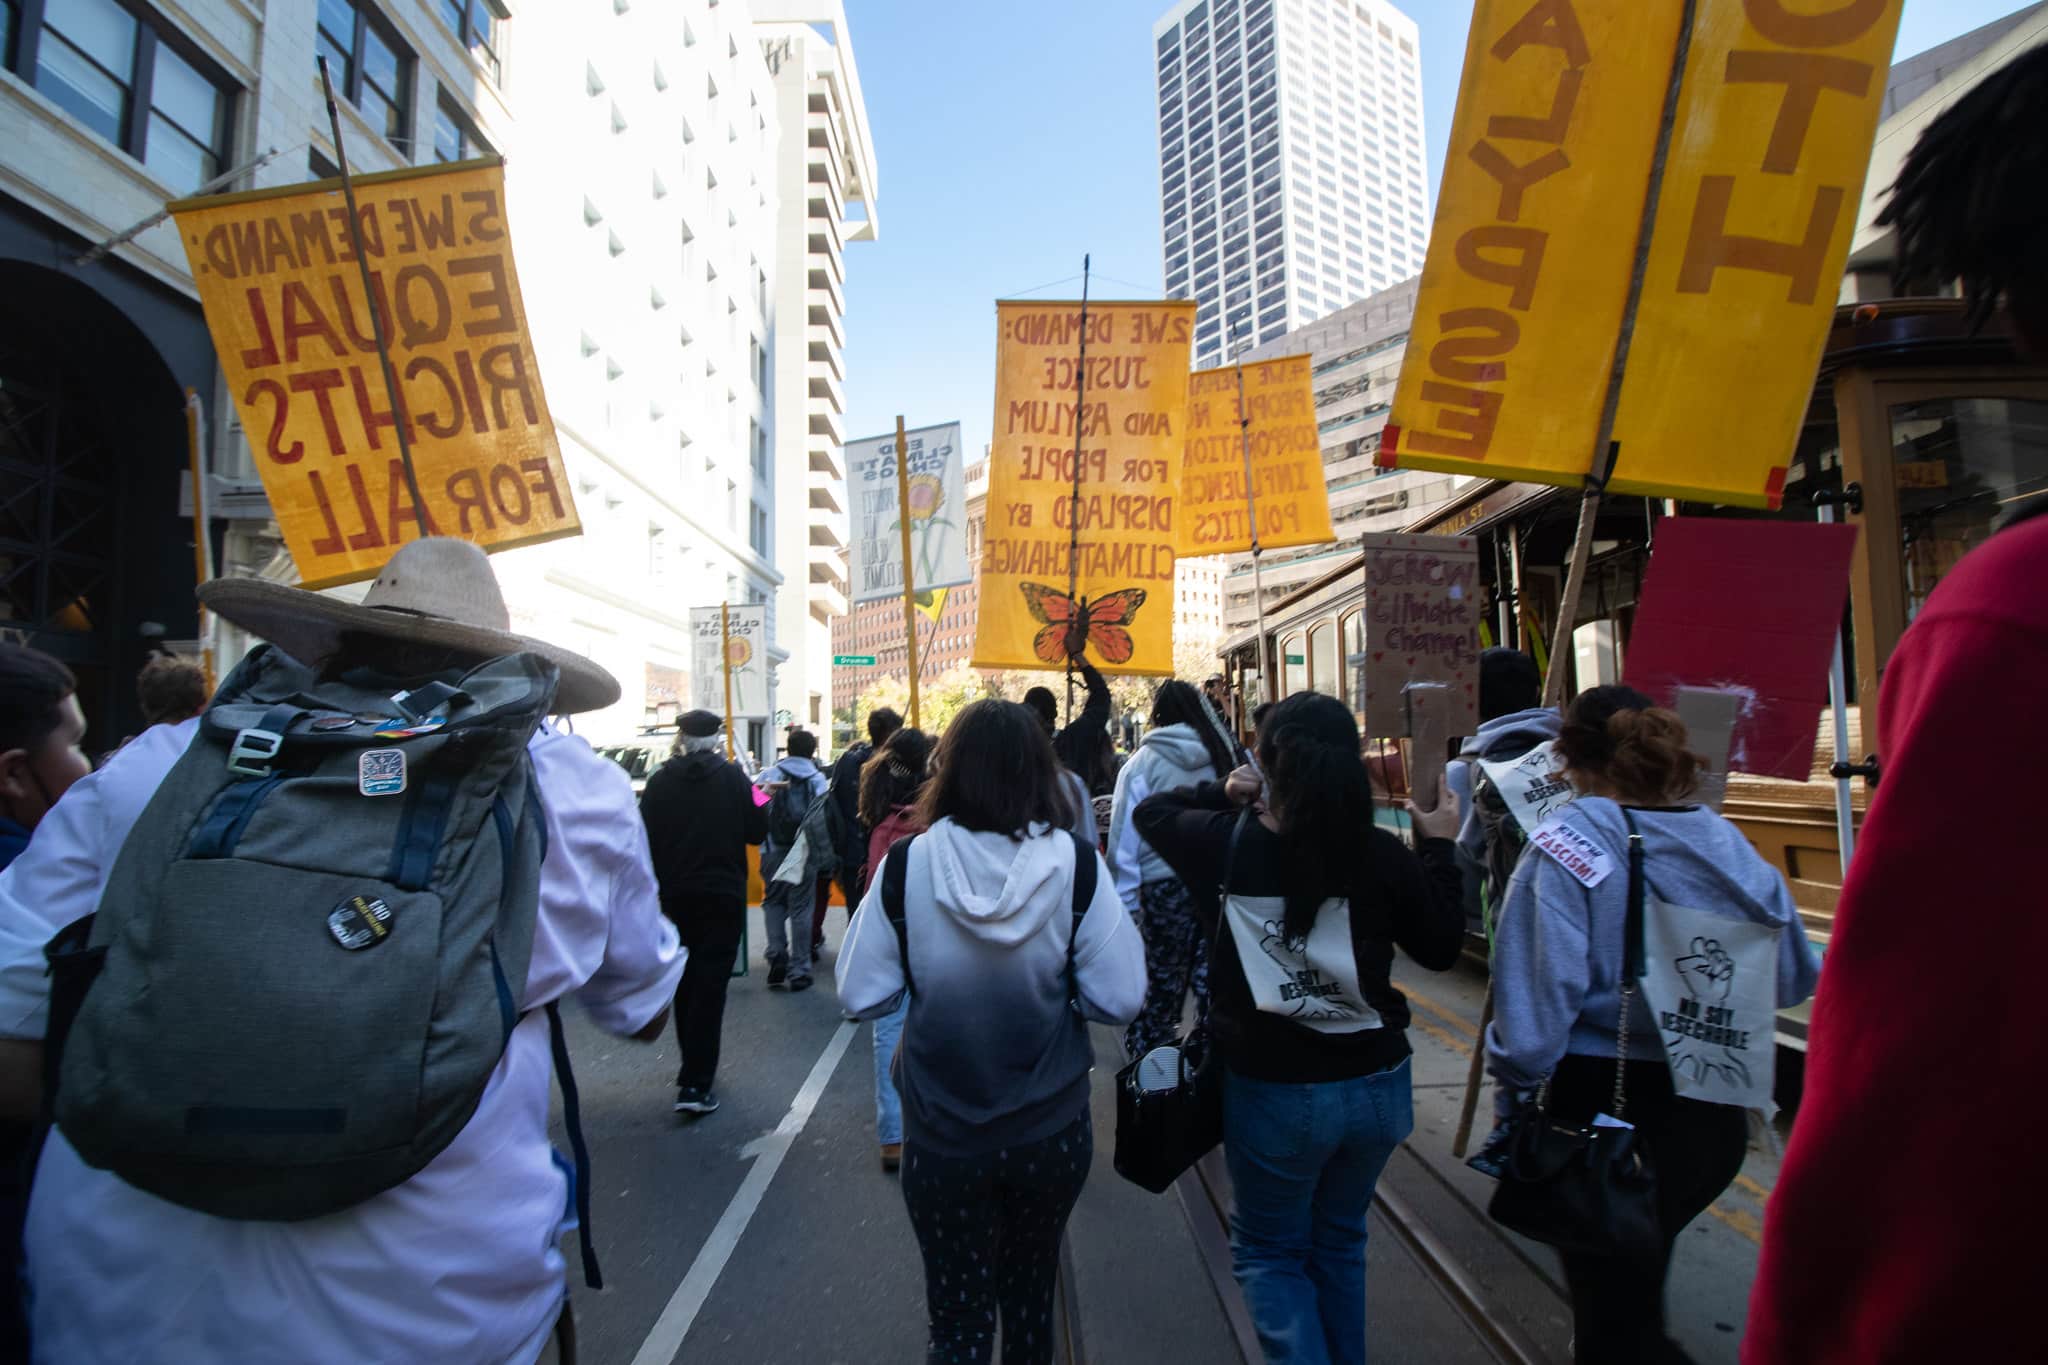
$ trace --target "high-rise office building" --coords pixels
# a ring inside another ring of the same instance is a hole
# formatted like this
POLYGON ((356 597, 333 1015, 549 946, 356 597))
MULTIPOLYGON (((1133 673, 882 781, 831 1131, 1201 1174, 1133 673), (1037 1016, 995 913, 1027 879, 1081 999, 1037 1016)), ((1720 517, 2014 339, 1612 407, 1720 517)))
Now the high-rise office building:
POLYGON ((1421 272, 1429 225, 1417 26, 1386 0, 1180 0, 1154 26, 1166 293, 1200 302, 1193 357, 1197 368, 1228 363, 1232 328, 1243 346, 1257 345, 1421 272))

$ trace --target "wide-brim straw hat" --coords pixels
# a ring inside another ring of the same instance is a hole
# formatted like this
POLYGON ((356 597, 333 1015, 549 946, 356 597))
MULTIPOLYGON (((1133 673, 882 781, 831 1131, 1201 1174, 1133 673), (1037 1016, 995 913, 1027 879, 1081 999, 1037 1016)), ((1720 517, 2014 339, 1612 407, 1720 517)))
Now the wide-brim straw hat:
POLYGON ((548 659, 561 671, 555 713, 568 714, 602 709, 620 700, 622 688, 614 677, 590 659, 540 640, 512 633, 504 596, 485 552, 470 543, 446 537, 430 537, 405 544, 384 567, 359 605, 301 588, 250 578, 218 578, 198 588, 200 603, 224 619, 268 641, 302 663, 315 666, 338 653, 344 633, 378 636, 488 657, 528 651, 548 659))

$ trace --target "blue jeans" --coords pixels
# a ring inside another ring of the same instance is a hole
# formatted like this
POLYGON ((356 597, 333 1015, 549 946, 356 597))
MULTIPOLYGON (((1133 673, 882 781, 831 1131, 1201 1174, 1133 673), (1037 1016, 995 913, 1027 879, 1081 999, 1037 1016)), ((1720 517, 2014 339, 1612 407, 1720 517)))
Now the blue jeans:
POLYGON ((901 1004, 889 1014, 875 1018, 872 1027, 877 1138, 881 1145, 902 1143, 903 1138, 901 1103, 891 1075, 891 1066, 903 1029, 909 1006, 907 991, 901 1004))
POLYGON ((1234 1270, 1269 1365, 1362 1365, 1365 1360, 1365 1251, 1368 1213, 1376 1181, 1392 1153, 1414 1127, 1410 1066, 1407 1059, 1387 1071, 1345 1081, 1306 1084, 1267 1082, 1225 1072, 1225 1155, 1233 1186, 1232 1238, 1234 1270))

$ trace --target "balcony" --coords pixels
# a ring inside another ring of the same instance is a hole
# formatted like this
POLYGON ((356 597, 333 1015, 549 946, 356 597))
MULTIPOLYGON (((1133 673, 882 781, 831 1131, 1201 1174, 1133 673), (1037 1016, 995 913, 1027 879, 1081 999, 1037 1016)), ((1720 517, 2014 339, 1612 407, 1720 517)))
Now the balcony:
POLYGON ((845 550, 845 541, 832 519, 820 518, 809 521, 808 540, 811 547, 811 557, 814 562, 821 557, 839 554, 845 550))
POLYGON ((808 506, 814 514, 821 513, 834 518, 845 514, 844 497, 844 481, 815 469, 807 472, 808 506))
POLYGON ((809 415, 808 430, 813 437, 823 437, 834 446, 843 446, 845 439, 843 419, 838 412, 827 410, 812 410, 809 415))
POLYGON ((811 398, 829 403, 834 414, 843 414, 846 406, 842 383, 829 364, 813 361, 806 365, 809 394, 811 398))
POLYGON ((808 452, 808 473, 827 476, 843 485, 845 481, 845 469, 839 449, 814 438, 810 444, 808 452))
POLYGON ((843 367, 838 347, 813 336, 808 342, 808 361, 827 364, 834 375, 844 381, 843 367))
POLYGON ((807 309, 807 321, 814 334, 822 334, 828 337, 834 345, 844 345, 844 339, 841 333, 838 314, 825 304, 813 302, 807 309))
POLYGON ((843 295, 837 283, 827 271, 815 268, 808 271, 806 298, 807 305, 814 308, 822 305, 830 308, 835 317, 844 317, 845 305, 843 295))

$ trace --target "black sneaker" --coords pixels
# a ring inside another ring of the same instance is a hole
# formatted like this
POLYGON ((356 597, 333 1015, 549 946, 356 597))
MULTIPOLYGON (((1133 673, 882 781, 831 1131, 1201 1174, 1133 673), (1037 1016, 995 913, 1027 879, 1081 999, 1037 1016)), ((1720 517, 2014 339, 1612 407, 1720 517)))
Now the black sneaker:
POLYGON ((720 1105, 718 1099, 708 1090, 692 1086, 679 1086, 674 1107, 674 1112, 707 1115, 716 1111, 720 1105))
POLYGON ((774 987, 783 985, 787 976, 787 955, 771 954, 768 959, 767 986, 774 987))
POLYGON ((793 993, 809 989, 813 984, 813 978, 807 974, 789 977, 786 988, 793 993))

